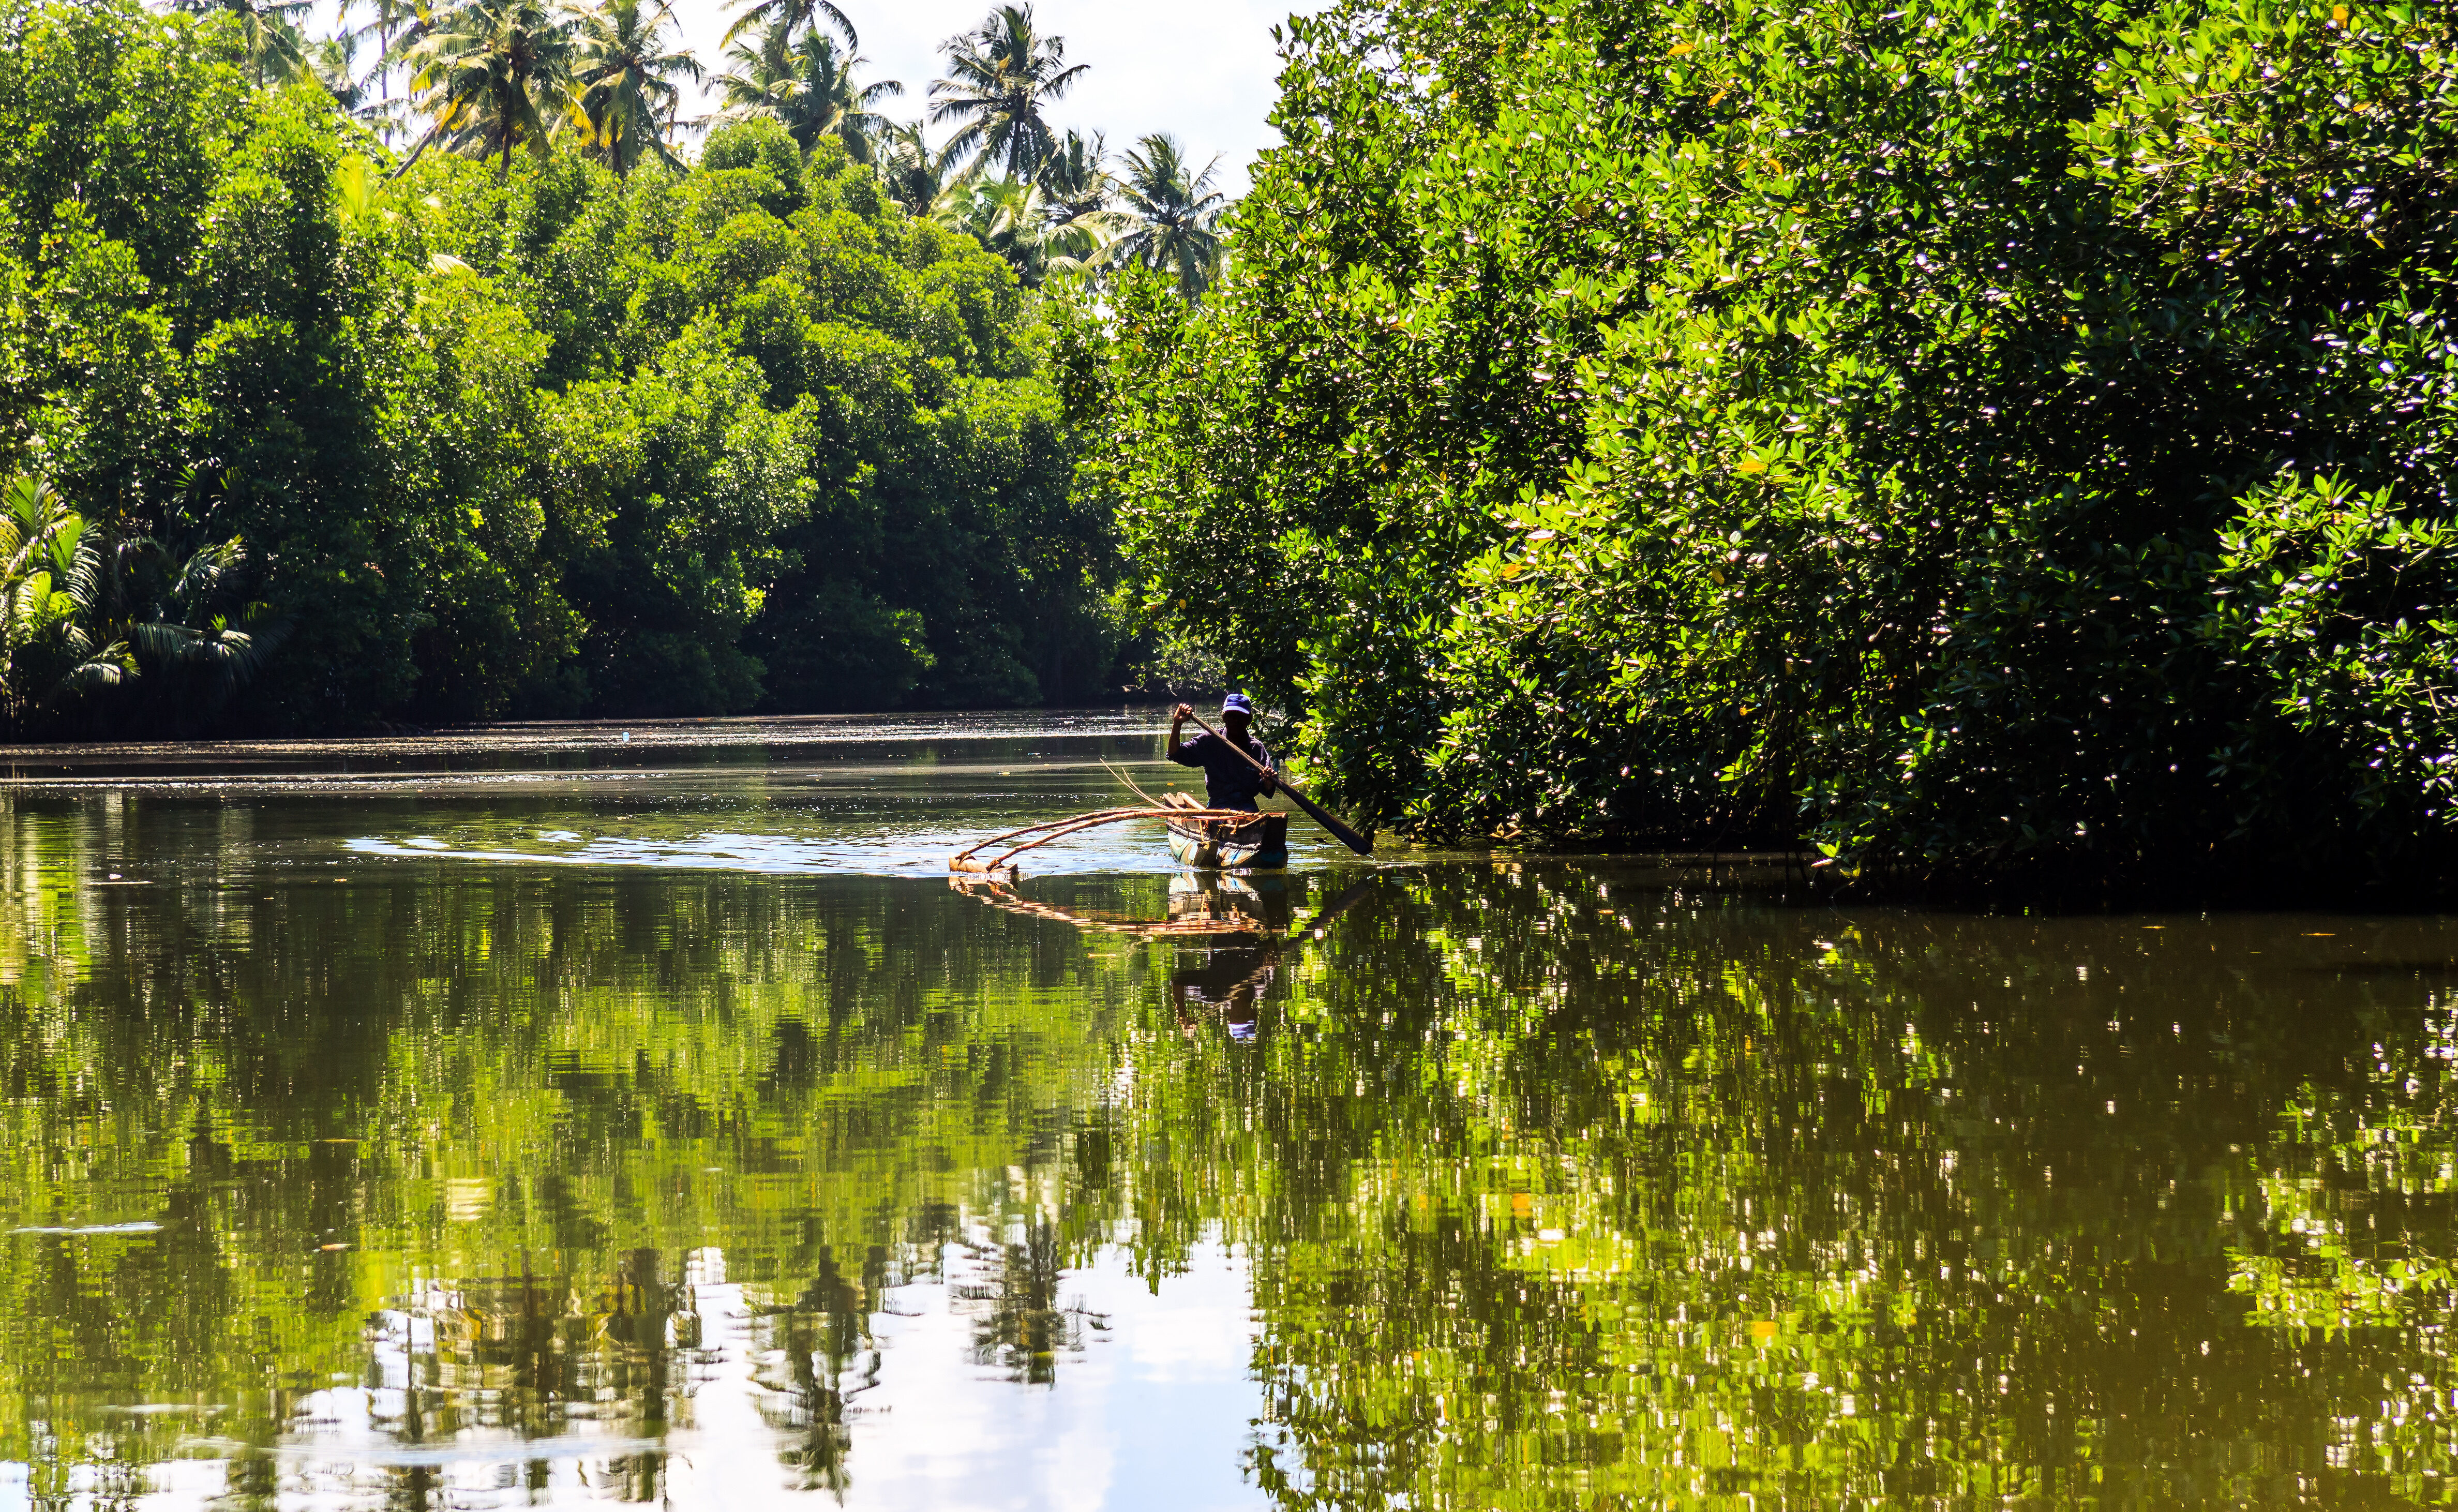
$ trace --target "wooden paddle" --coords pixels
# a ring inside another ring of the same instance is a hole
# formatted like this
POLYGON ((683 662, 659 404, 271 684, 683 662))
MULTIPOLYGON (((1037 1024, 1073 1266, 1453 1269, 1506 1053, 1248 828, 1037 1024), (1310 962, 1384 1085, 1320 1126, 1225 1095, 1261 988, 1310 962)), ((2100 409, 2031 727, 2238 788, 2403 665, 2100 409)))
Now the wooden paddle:
POLYGON ((1197 714, 1190 713, 1190 717, 1204 731, 1220 738, 1260 773, 1273 778, 1280 789, 1323 828, 1361 856, 1372 856, 1372 838, 1361 835, 1306 797, 1281 775, 1273 772, 1240 745, 1222 736, 1197 714))

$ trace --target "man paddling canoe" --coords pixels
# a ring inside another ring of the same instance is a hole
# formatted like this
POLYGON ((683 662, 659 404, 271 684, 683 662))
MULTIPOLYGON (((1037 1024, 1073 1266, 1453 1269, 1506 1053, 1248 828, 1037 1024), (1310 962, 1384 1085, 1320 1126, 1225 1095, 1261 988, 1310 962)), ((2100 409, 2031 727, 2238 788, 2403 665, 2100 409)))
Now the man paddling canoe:
POLYGON ((1175 707, 1168 740, 1168 758, 1181 765, 1201 768, 1205 774, 1208 808, 1257 811, 1256 797, 1271 796, 1278 788, 1274 777, 1260 771, 1239 753, 1241 749, 1267 769, 1273 766, 1272 756, 1263 742, 1248 734, 1254 708, 1246 694, 1232 692, 1224 699, 1221 710, 1223 735, 1207 732, 1192 741, 1180 742, 1183 724, 1196 715, 1192 706, 1182 703, 1175 707))

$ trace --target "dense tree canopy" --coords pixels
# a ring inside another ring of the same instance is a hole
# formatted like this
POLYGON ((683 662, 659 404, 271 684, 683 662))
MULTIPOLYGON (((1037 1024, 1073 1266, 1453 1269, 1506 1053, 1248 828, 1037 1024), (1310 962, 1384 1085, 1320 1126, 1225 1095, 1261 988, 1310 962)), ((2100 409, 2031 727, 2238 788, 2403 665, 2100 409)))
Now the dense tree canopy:
POLYGON ((1307 715, 1306 751, 1357 808, 1421 832, 1640 841, 1809 836, 1848 873, 2448 879, 2458 822, 2451 514, 2450 162, 2458 93, 2447 16, 2424 6, 2179 0, 2145 11, 2083 3, 1573 4, 1544 10, 1469 0, 1355 0, 1290 26, 1277 150, 1259 167, 1224 284, 1198 313, 1150 288, 1121 296, 1119 329, 1080 348, 1072 393, 1102 422, 1154 611, 1307 715))
POLYGON ((719 126, 687 164, 668 143, 676 81, 692 71, 662 34, 664 12, 627 1, 586 16, 529 0, 490 0, 404 25, 391 55, 425 116, 389 150, 312 79, 260 87, 253 32, 234 18, 16 0, 0 61, 0 470, 43 486, 10 569, 7 710, 16 735, 190 734, 220 723, 301 731, 513 715, 693 715, 1037 701, 1113 689, 1119 632, 1106 596, 1115 570, 1106 509, 1074 486, 1074 445, 1046 367, 1043 302, 970 233, 905 212, 833 125, 807 132, 763 109, 719 126))

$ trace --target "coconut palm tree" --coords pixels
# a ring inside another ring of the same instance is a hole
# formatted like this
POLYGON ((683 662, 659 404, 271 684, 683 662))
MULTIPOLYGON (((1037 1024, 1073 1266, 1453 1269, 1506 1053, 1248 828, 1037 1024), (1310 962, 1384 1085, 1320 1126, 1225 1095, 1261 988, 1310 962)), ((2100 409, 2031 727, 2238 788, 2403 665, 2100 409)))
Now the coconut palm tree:
POLYGON ((752 0, 736 17, 721 40, 729 46, 750 31, 782 30, 787 35, 806 28, 815 31, 822 21, 837 32, 849 52, 859 49, 859 37, 847 15, 830 0, 752 0))
POLYGON ((352 52, 373 40, 376 61, 360 84, 361 97, 352 114, 378 123, 376 128, 388 144, 401 122, 402 110, 391 90, 397 62, 395 37, 409 33, 421 19, 422 0, 341 0, 336 10, 343 29, 338 36, 352 52), (370 13, 367 23, 352 29, 349 19, 362 3, 370 13))
POLYGON ((580 19, 576 81, 580 88, 580 109, 590 127, 589 154, 625 176, 647 153, 675 167, 682 167, 664 138, 681 96, 679 80, 700 81, 704 69, 687 50, 666 50, 666 29, 671 18, 670 3, 648 12, 643 0, 608 0, 580 19))
POLYGON ((312 8, 313 0, 173 0, 177 9, 196 14, 230 16, 236 21, 248 70, 258 84, 278 84, 299 76, 307 71, 307 40, 300 23, 312 8))
POLYGON ((867 163, 877 157, 876 143, 891 131, 891 123, 874 109, 881 101, 905 93, 901 81, 855 82, 854 71, 867 63, 814 28, 790 40, 781 26, 763 31, 758 45, 737 44, 727 54, 735 66, 718 79, 726 107, 720 119, 760 110, 777 115, 806 153, 823 136, 837 136, 854 161, 867 163))
POLYGON ((1047 216, 1052 224, 1062 226, 1090 221, 1107 212, 1116 189, 1108 169, 1104 136, 1096 131, 1089 141, 1071 128, 1050 158, 1042 166, 1036 181, 1044 196, 1047 216))
POLYGON ((950 157, 970 155, 968 173, 979 173, 994 165, 1030 178, 1056 150, 1052 135, 1041 113, 1045 105, 1063 96, 1087 72, 1088 65, 1064 65, 1064 38, 1038 32, 1030 4, 996 6, 979 28, 942 43, 949 76, 932 81, 930 121, 960 123, 944 150, 950 157))
POLYGON ((1038 185, 1011 176, 971 184, 959 223, 1013 266, 1021 281, 1030 286, 1038 284, 1048 270, 1046 202, 1038 185))
POLYGON ((100 559, 89 527, 43 479, 20 475, 0 483, 0 706, 15 729, 42 696, 116 683, 135 671, 125 642, 100 643, 85 623, 94 597, 100 559))
POLYGON ((890 196, 914 217, 932 217, 946 207, 952 194, 964 191, 965 179, 948 172, 948 154, 929 149, 919 122, 890 126, 879 136, 878 160, 881 175, 890 196))
POLYGON ((952 176, 940 191, 926 203, 907 206, 908 212, 918 218, 926 219, 950 230, 969 230, 982 220, 975 205, 983 187, 982 181, 952 176))
POLYGON ((323 88, 342 110, 356 115, 369 101, 369 93, 374 82, 373 74, 362 79, 354 73, 355 49, 350 35, 344 33, 309 40, 303 49, 299 77, 311 78, 323 88))
POLYGON ((1112 216, 1099 210, 1068 216, 1044 184, 1010 176, 970 182, 948 192, 948 212, 934 217, 969 231, 989 249, 1008 260, 1025 285, 1039 287, 1050 276, 1092 267, 1104 248, 1112 216))
POLYGON ((474 0, 406 36, 402 51, 411 88, 431 123, 394 176, 404 173, 428 146, 442 141, 448 149, 498 159, 498 177, 508 175, 512 150, 523 145, 542 155, 552 134, 565 123, 588 130, 573 79, 579 51, 576 15, 552 0, 474 0))
POLYGON ((1124 158, 1125 171, 1116 187, 1123 229, 1105 251, 1104 261, 1113 266, 1136 265, 1174 273, 1180 294, 1191 301, 1198 300, 1218 276, 1222 241, 1218 223, 1228 207, 1224 197, 1212 189, 1218 156, 1198 173, 1191 172, 1180 143, 1166 132, 1145 135, 1124 158))

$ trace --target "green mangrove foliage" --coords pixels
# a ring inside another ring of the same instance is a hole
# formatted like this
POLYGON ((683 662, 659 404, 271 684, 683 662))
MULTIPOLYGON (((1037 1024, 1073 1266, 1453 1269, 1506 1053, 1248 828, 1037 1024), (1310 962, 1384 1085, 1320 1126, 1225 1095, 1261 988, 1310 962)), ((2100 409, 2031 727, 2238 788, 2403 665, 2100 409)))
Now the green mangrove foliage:
POLYGON ((2448 299, 2458 65, 2444 13, 2424 5, 2179 0, 2144 10, 2069 1, 1508 6, 1477 0, 1351 0, 1288 32, 1280 132, 1237 216, 1237 255, 1222 288, 1196 314, 1151 288, 1120 295, 1117 324, 1076 349, 1073 395, 1098 423, 1156 619, 1213 647, 1308 718, 1303 750, 1361 812, 1423 832, 1656 841, 1811 838, 1847 870, 2101 880, 2293 870, 2302 879, 2448 880, 2458 824, 2450 449, 2458 425, 2448 299))
POLYGON ((0 468, 39 479, 79 524, 46 528, 38 554, 93 550, 92 583, 73 589, 64 564, 10 579, 9 723, 13 735, 193 733, 216 722, 287 731, 520 715, 700 715, 1056 700, 1114 687, 1114 552, 1107 509, 1073 487, 1074 443, 1044 364, 1040 304, 974 237, 907 215, 838 135, 796 130, 767 112, 719 128, 687 167, 666 147, 662 116, 684 64, 629 10, 569 35, 573 117, 489 72, 496 36, 477 10, 403 40, 436 115, 397 158, 316 83, 260 88, 237 22, 108 5, 10 0, 0 102, 0 468), (117 624, 172 627, 112 650, 117 624))

